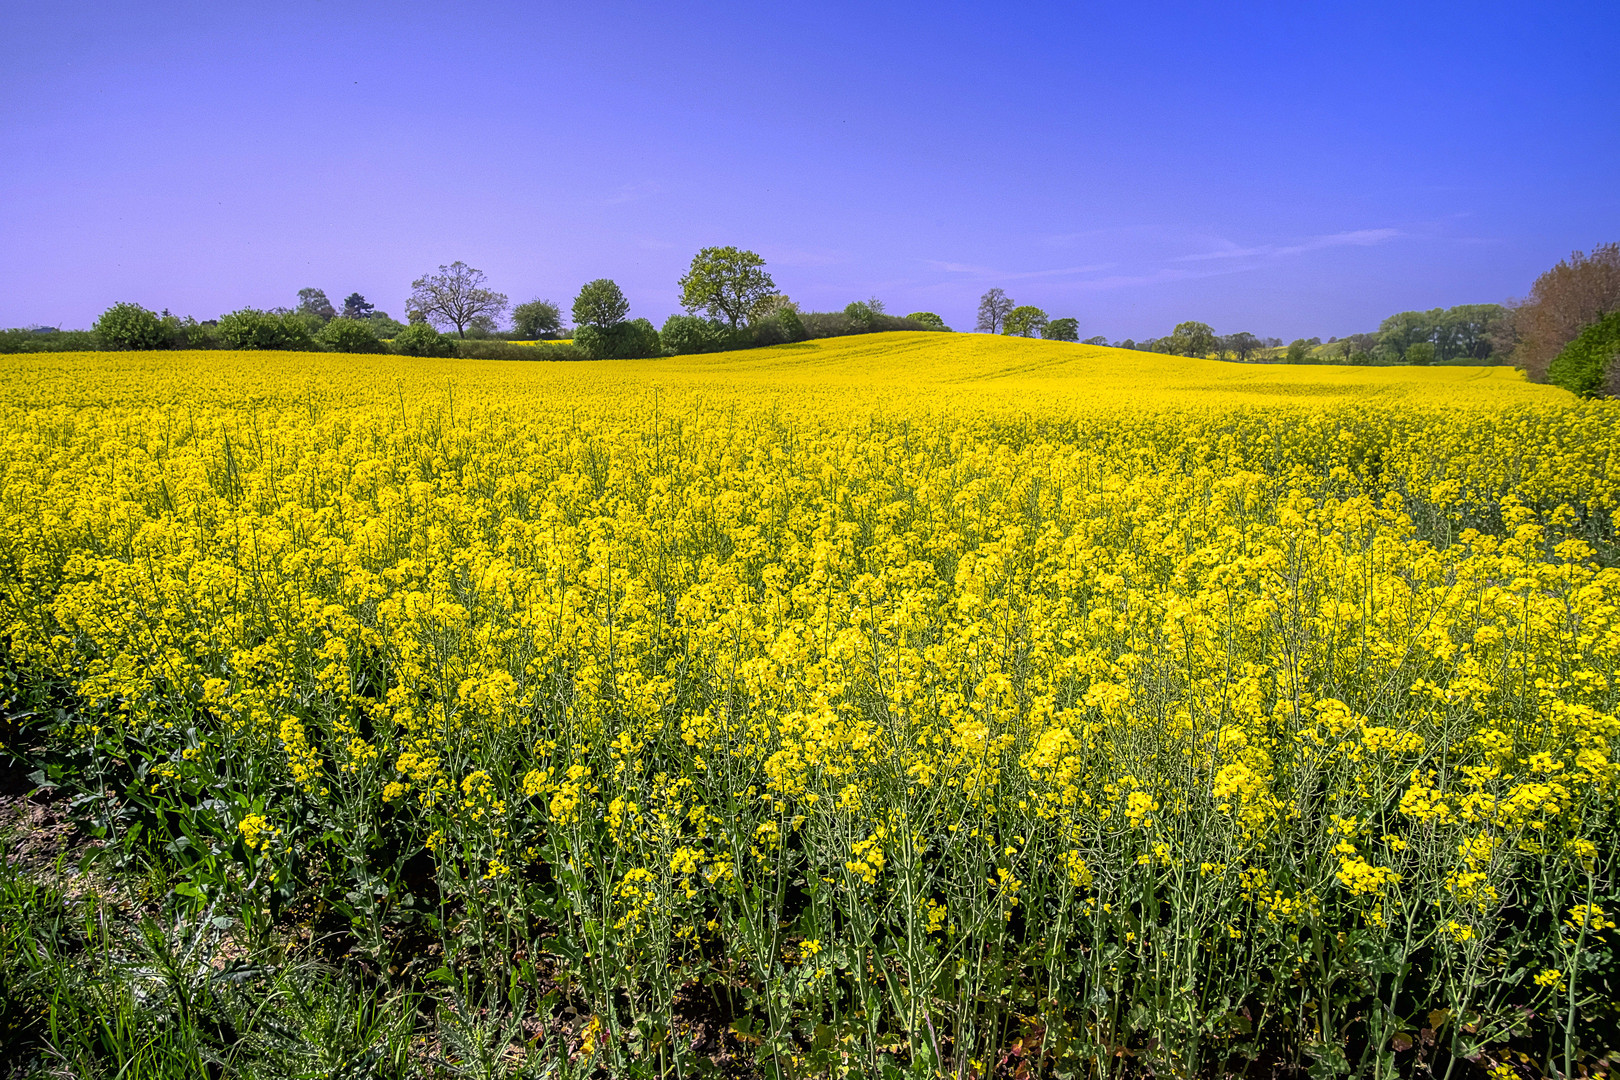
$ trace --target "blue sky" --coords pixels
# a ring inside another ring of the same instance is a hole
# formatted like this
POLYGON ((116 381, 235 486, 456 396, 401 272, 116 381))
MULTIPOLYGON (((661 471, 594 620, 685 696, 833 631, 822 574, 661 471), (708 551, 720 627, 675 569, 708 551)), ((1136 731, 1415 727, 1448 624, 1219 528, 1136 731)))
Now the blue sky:
POLYGON ((566 303, 592 277, 617 279, 637 314, 659 321, 677 308, 675 281, 700 246, 731 243, 761 252, 780 287, 811 310, 877 295, 892 311, 935 310, 958 329, 971 328, 978 296, 991 285, 1114 339, 1162 334, 1183 318, 1285 338, 1364 331, 1395 310, 1507 299, 1568 252, 1620 237, 1620 5, 1609 3, 1190 4, 498 3, 72 4, 11 0, 0 8, 0 141, 0 325, 88 325, 107 304, 125 299, 206 319, 240 306, 290 304, 300 286, 322 286, 335 300, 356 289, 398 316, 412 277, 461 258, 518 302, 539 296, 566 303))

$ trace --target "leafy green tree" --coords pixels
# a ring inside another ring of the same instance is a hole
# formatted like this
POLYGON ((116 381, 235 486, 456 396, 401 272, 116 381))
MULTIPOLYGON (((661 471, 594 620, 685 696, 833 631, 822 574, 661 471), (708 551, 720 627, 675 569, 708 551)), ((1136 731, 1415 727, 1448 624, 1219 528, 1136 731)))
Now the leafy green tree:
POLYGON ((1078 320, 1070 317, 1062 317, 1048 321, 1041 335, 1050 340, 1070 342, 1077 342, 1079 329, 1078 320))
POLYGON ((1436 358, 1436 347, 1432 342, 1424 341, 1413 342, 1407 349, 1404 358, 1407 364, 1421 366, 1432 365, 1436 358))
POLYGON ((268 312, 251 308, 246 308, 223 315, 218 322, 217 333, 223 344, 229 348, 246 350, 310 350, 315 344, 309 323, 297 313, 288 311, 268 312))
POLYGON ((513 307, 511 314, 514 334, 523 339, 540 339, 556 335, 561 327, 561 312, 558 305, 548 300, 536 299, 513 307))
POLYGON ((454 326, 459 336, 465 338, 467 329, 481 316, 496 321, 507 310, 508 297, 486 287, 484 274, 458 260, 448 266, 440 265, 439 273, 425 275, 413 281, 411 295, 407 303, 413 321, 425 321, 435 325, 446 324, 454 326))
POLYGON ((1048 317, 1045 311, 1033 305, 1021 305, 1014 308, 1006 315, 1002 331, 1004 335, 1028 337, 1039 336, 1047 325, 1048 317))
POLYGON ((869 332, 873 329, 878 313, 868 301, 855 301, 846 306, 844 314, 854 332, 859 333, 869 332))
POLYGON ((1246 362, 1263 347, 1260 339, 1254 334, 1247 332, 1237 332, 1226 337, 1223 342, 1225 349, 1233 355, 1239 362, 1246 362))
POLYGON ((1310 362, 1312 345, 1311 341, 1307 339, 1296 339, 1287 346, 1285 357, 1285 362, 1291 364, 1304 364, 1310 362))
MULTIPOLYGON (((1083 343, 1088 345, 1104 347, 1108 346, 1109 342, 1106 336, 1102 335, 1097 335, 1087 339, 1083 343)), ((1123 344, 1119 347, 1131 347, 1135 344, 1131 342, 1129 346, 1123 344)))
POLYGON ((1187 357, 1205 357, 1215 350, 1217 343, 1216 337, 1210 325, 1195 321, 1186 321, 1176 325, 1168 339, 1168 352, 1187 357))
POLYGON ((1000 333, 1007 317, 1016 305, 1001 288, 992 288, 982 295, 978 310, 977 331, 994 334, 1000 333))
POLYGON ((370 320, 338 317, 330 320, 315 336, 318 341, 333 351, 345 353, 378 353, 385 350, 370 320))
POLYGON ((1437 360, 1447 362, 1462 358, 1478 360, 1488 359, 1493 353, 1502 327, 1508 316, 1508 310, 1501 304, 1457 305, 1444 310, 1437 321, 1434 340, 1437 360))
POLYGON ((681 305, 690 313, 702 312, 712 318, 726 321, 733 330, 746 324, 762 301, 776 293, 776 286, 764 267, 765 261, 754 252, 727 246, 703 248, 694 257, 687 273, 679 279, 681 305))
POLYGON ((1620 393, 1620 308, 1587 327, 1557 355, 1548 367, 1548 381, 1580 396, 1589 398, 1620 393))
POLYGON ((370 302, 361 294, 353 291, 343 302, 342 317, 358 320, 370 317, 376 310, 375 305, 370 302))
POLYGON ((1414 311, 1400 312, 1386 318, 1381 322, 1378 333, 1381 342, 1391 348, 1403 358, 1412 345, 1420 342, 1433 343, 1436 332, 1436 324, 1442 314, 1440 308, 1429 311, 1414 311))
POLYGON ((392 341, 392 351, 398 354, 425 357, 450 357, 456 355, 457 347, 455 339, 441 333, 427 323, 414 323, 397 332, 392 341))
POLYGON ((911 321, 921 323, 941 331, 950 331, 940 316, 934 312, 921 311, 908 314, 905 318, 911 321))
POLYGON ((94 325, 94 332, 106 348, 120 350, 153 350, 165 347, 168 335, 161 319, 155 312, 133 303, 116 303, 103 312, 94 325))
POLYGON ((406 328, 407 324, 401 323, 382 311, 374 310, 367 315, 364 320, 372 326, 377 336, 381 339, 390 339, 406 328))
POLYGON ((604 333, 610 330, 625 319, 629 310, 629 305, 620 288, 610 279, 596 279, 584 285, 572 305, 572 313, 577 332, 579 328, 590 327, 604 333))
POLYGON ((295 311, 299 314, 315 320, 323 324, 337 316, 337 312, 322 289, 310 287, 298 290, 298 301, 295 311))

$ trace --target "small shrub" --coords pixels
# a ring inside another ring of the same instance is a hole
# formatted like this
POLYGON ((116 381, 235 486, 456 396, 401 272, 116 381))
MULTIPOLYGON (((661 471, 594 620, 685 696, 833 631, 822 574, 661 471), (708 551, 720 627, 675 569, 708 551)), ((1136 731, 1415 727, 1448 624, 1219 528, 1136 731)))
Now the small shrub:
POLYGON ((511 313, 514 334, 519 338, 536 339, 555 337, 561 328, 561 312, 558 304, 545 300, 537 299, 516 306, 511 313))
POLYGON ((316 336, 321 343, 335 352, 364 354, 384 352, 384 347, 369 321, 344 317, 330 319, 316 336))
POLYGON ((758 320, 750 326, 747 344, 759 347, 795 342, 804 340, 806 335, 804 323, 798 313, 789 309, 781 309, 769 317, 758 320))
POLYGON ((291 312, 267 312, 249 307, 223 315, 218 322, 217 331, 220 340, 227 348, 247 350, 311 350, 315 348, 315 340, 309 324, 303 317, 291 312))
POLYGON ((168 335, 161 318, 155 313, 135 303, 117 303, 106 310, 95 323, 94 330, 106 348, 118 350, 152 350, 164 348, 168 343, 168 335))
POLYGON ((525 345, 499 339, 468 339, 456 343, 456 355, 463 358, 511 361, 562 360, 583 359, 570 345, 560 343, 549 345, 525 345))
MULTIPOLYGON (((859 322, 852 320, 847 309, 843 312, 806 312, 800 316, 806 339, 814 339, 870 332, 901 331, 937 332, 950 329, 915 320, 909 317, 902 318, 874 312, 859 322)), ((859 305, 870 308, 867 304, 859 305)))
POLYGON ((217 331, 217 323, 212 321, 200 323, 191 318, 180 319, 173 316, 166 316, 163 320, 167 342, 167 347, 175 349, 207 349, 220 348, 222 343, 217 331))
POLYGON ((455 340, 439 332, 427 323, 414 323, 396 334, 391 343, 391 349, 395 354, 425 357, 449 357, 457 355, 457 344, 455 340))
POLYGON ((617 346, 617 355, 623 358, 649 358, 663 355, 663 348, 657 328, 646 318, 636 318, 616 328, 617 346))
POLYGON ((658 330, 647 319, 639 318, 617 324, 604 331, 590 324, 577 325, 573 343, 588 359, 628 359, 654 357, 663 354, 658 330))
POLYGON ((792 342, 804 341, 806 337, 806 330, 802 319, 797 309, 782 307, 776 314, 775 319, 780 325, 787 341, 792 342))
POLYGON ((364 316, 364 320, 370 324, 378 338, 385 341, 393 338, 405 329, 407 324, 401 322, 380 311, 374 311, 364 316))
POLYGON ((1433 365, 1436 352, 1434 343, 1419 341, 1408 346, 1405 355, 1406 362, 1411 365, 1422 366, 1433 365))
POLYGON ((700 316, 676 314, 666 320, 660 332, 660 339, 665 351, 672 355, 685 355, 716 351, 724 347, 727 331, 723 324, 700 316))
POLYGON ((878 314, 869 303, 862 301, 856 301, 846 306, 843 313, 849 324, 852 333, 864 333, 869 332, 874 328, 873 324, 878 314))
POLYGON ((92 331, 79 330, 75 331, 18 329, 0 330, 0 354, 13 353, 100 351, 106 347, 99 335, 92 331))
POLYGON ((933 312, 921 311, 911 313, 905 316, 906 320, 924 325, 934 330, 946 331, 950 329, 939 315, 933 312))
POLYGON ((1548 381, 1582 397, 1592 398, 1614 393, 1615 382, 1620 381, 1620 310, 1616 310, 1588 326, 1553 359, 1547 371, 1548 381))

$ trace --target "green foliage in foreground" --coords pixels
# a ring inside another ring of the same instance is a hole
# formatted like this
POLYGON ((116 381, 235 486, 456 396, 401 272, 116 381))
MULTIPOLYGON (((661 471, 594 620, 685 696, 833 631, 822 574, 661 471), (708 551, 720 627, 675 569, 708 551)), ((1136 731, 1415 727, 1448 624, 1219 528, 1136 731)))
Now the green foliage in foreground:
POLYGON ((921 311, 908 314, 904 318, 909 321, 924 325, 939 331, 946 331, 950 329, 944 322, 941 316, 933 312, 921 311))
MULTIPOLYGON (((1053 794, 1019 772, 1031 745, 986 745, 973 753, 1016 784, 981 802, 924 782, 888 753, 871 753, 868 804, 840 807, 837 783, 788 808, 758 798, 759 771, 792 741, 754 743, 743 760, 688 744, 674 720, 723 720, 739 743, 756 737, 730 668, 709 662, 691 643, 726 622, 702 612, 660 633, 652 663, 617 670, 674 672, 673 701, 647 716, 615 697, 598 711, 580 687, 586 652, 536 667, 527 702, 509 725, 445 727, 451 781, 438 806, 365 787, 406 773, 392 760, 323 763, 316 783, 294 783, 284 769, 298 729, 267 744, 232 728, 200 688, 139 679, 159 709, 139 721, 62 697, 7 703, 6 716, 47 716, 55 753, 29 745, 25 755, 68 794, 87 828, 133 873, 97 898, 70 898, 61 871, 15 878, 0 961, 11 1059, 87 1076, 476 1075, 703 1075, 702 1038, 737 1034, 732 1076, 931 1076, 951 1061, 955 1076, 1045 1072, 1043 1062, 1067 1058, 1064 1075, 1334 1076, 1470 1075, 1469 1057, 1504 1042, 1560 1068, 1602 1052, 1617 1001, 1613 940, 1565 931, 1573 903, 1614 909, 1613 804, 1595 798, 1570 816, 1602 843, 1586 875, 1557 868, 1562 838, 1525 829, 1504 834, 1501 853, 1526 863, 1484 939, 1435 931, 1437 902, 1472 921, 1473 901, 1445 897, 1456 836, 1401 823, 1406 773, 1321 763, 1322 728, 1278 710, 1261 730, 1289 760, 1287 831, 1256 846, 1219 813, 1166 815, 1162 855, 1117 812, 1093 838, 1109 877, 1081 891, 1065 866, 1036 856, 1061 840, 1024 802, 1053 794), (1384 904, 1334 891, 1339 835, 1322 827, 1351 805, 1328 793, 1374 784, 1384 820, 1363 841, 1397 829, 1419 874, 1384 904), (701 800, 710 879, 700 877, 686 843, 649 824, 701 800), (1248 898, 1210 866, 1234 858, 1264 858, 1273 875, 1248 898), (496 871, 495 833, 519 822, 534 859, 496 871), (591 814, 569 816, 558 781, 595 789, 591 814), (866 864, 877 825, 900 830, 885 865, 866 864), (1310 881, 1322 886, 1323 904, 1288 907, 1310 881), (281 825, 271 843, 260 829, 266 812, 281 825)), ((1237 501, 1248 538, 1287 535, 1272 597, 1245 628, 1278 654, 1321 659, 1318 604, 1333 585, 1308 555, 1320 522, 1280 533, 1278 517, 1298 509, 1269 474, 1277 429, 1251 416, 1220 449, 1242 467, 1237 501)), ((443 546, 417 546, 426 528, 381 539, 460 579, 453 555, 514 533, 601 524, 636 503, 609 485, 607 443, 583 438, 517 459, 566 477, 566 501, 499 514, 434 517, 443 546)), ((946 437, 872 424, 842 493, 887 509, 901 537, 929 514, 964 532, 977 527, 967 499, 920 505, 872 463, 908 444, 943 467, 974 468, 946 437)), ((344 689, 428 707, 389 668, 407 647, 431 663, 456 663, 454 608, 412 636, 271 638, 314 665, 333 642, 355 642, 339 671, 344 689)), ((684 508, 705 497, 716 448, 679 430, 635 441, 629 461, 684 508)), ((403 461, 479 484, 476 435, 433 417, 395 432, 403 461)), ((1375 720, 1398 720, 1406 695, 1382 696, 1391 676, 1448 678, 1428 658, 1393 652, 1366 663, 1345 650, 1330 671, 1345 694, 1377 695, 1375 720)), ((1017 554, 1002 564, 1000 657, 1021 665, 1031 653, 1033 564, 1017 554)), ((625 600, 654 615, 675 609, 680 576, 736 539, 718 531, 669 554, 666 583, 625 600)), ((339 749, 366 718, 310 687, 286 710, 339 749)), ((1042 535, 1059 509, 1032 496, 1043 475, 1006 471, 1004 526, 1042 535)), ((1301 437, 1303 446, 1388 447, 1389 433, 1334 416, 1301 437)), ((1464 522, 1420 502, 1429 486, 1390 484, 1373 503, 1403 505, 1436 537, 1464 522)), ((1181 676, 1159 655, 1142 715, 1174 718, 1181 676)), ((877 691, 851 701, 911 747, 916 728, 877 691)), ((1518 543, 1520 564, 1538 565, 1531 531, 1468 519, 1494 534, 1478 545, 1518 543)), ((859 661, 885 647, 879 623, 843 664, 855 688, 880 687, 859 661)), ((1145 602, 1091 570, 1103 618, 1145 602)), ((1039 427, 986 428, 1016 469, 1039 427)), ((1492 713, 1538 724, 1536 689, 1493 700, 1492 713)), ((1182 445, 1179 417, 1141 443, 1117 442, 1114 456, 1182 445)), ((963 561, 902 563, 935 582, 969 578, 963 561)), ((294 521, 334 505, 313 485, 295 485, 294 521)), ((765 489, 785 491, 809 448, 801 441, 765 489)), ((1127 751, 1152 758, 1164 733, 1144 723, 1127 751)), ((1205 458, 1165 452, 1163 475, 1208 468, 1205 458)), ((592 625, 614 626, 618 605, 584 609, 592 625)), ((1211 524, 1177 514, 1200 551, 1211 524)), ((773 449, 803 436, 782 422, 765 440, 773 449)), ((528 663, 534 637, 511 634, 516 664, 528 663)), ((1118 758, 1099 746, 1087 751, 1111 775, 1118 758)), ((1368 566, 1392 549, 1369 535, 1368 566)), ((1184 790, 1210 793, 1190 766, 1184 790)), ((1115 519, 1138 524, 1134 500, 1115 519)))
POLYGON ((1548 381, 1583 397, 1614 396, 1620 393, 1620 309, 1585 328, 1552 362, 1548 370, 1548 381))

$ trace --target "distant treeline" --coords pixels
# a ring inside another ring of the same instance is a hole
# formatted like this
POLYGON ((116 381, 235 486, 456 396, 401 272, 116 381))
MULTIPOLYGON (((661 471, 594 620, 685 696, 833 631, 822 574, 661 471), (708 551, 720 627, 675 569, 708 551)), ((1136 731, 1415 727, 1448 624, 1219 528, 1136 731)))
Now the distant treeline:
POLYGON ((1124 345, 1147 351, 1204 356, 1243 362, 1307 364, 1322 363, 1372 366, 1507 363, 1511 346, 1506 337, 1507 307, 1496 304, 1477 304, 1425 311, 1404 311, 1384 319, 1376 331, 1329 338, 1325 343, 1320 337, 1296 339, 1285 346, 1280 338, 1261 338, 1245 332, 1220 336, 1202 322, 1181 323, 1167 336, 1124 345))
MULTIPOLYGON (((282 349, 508 359, 585 359, 650 357, 748 348, 883 330, 949 331, 941 318, 930 311, 891 317, 876 298, 851 303, 839 312, 806 312, 776 287, 759 255, 732 246, 701 249, 678 282, 684 314, 671 315, 660 329, 644 318, 631 319, 629 303, 612 279, 587 282, 573 301, 571 340, 559 305, 541 298, 511 307, 507 296, 487 287, 483 273, 458 261, 414 280, 404 323, 393 318, 355 292, 338 309, 320 288, 300 289, 295 307, 264 310, 243 308, 204 322, 127 303, 113 304, 89 331, 41 327, 0 331, 0 352, 144 349, 282 349)), ((1183 321, 1164 337, 1111 342, 1098 335, 1082 343, 1251 363, 1322 363, 1358 365, 1514 364, 1538 382, 1552 382, 1583 396, 1620 396, 1620 245, 1609 243, 1572 256, 1539 276, 1525 300, 1397 313, 1383 320, 1377 330, 1336 339, 1302 338, 1289 343, 1245 331, 1221 335, 1203 322, 1183 321)), ((996 287, 981 297, 977 330, 1074 342, 1079 336, 1079 320, 1017 303, 996 287)))
MULTIPOLYGON (((1128 339, 1112 342, 1100 335, 1079 343, 1185 356, 1246 362, 1380 364, 1433 364, 1505 362, 1499 346, 1508 309, 1501 305, 1468 305, 1424 312, 1405 312, 1386 318, 1377 331, 1324 342, 1319 338, 1300 339, 1285 345, 1281 338, 1260 336, 1245 331, 1222 335, 1203 322, 1188 321, 1177 324, 1169 335, 1141 340, 1128 339)), ((981 297, 976 328, 981 332, 1079 342, 1079 321, 1072 317, 1053 317, 1037 306, 1017 303, 1000 288, 991 288, 981 297)))
MULTIPOLYGON (((1338 338, 1299 338, 1285 345, 1281 339, 1242 332, 1218 335, 1208 323, 1183 321, 1165 336, 1141 340, 1092 337, 1081 343, 1184 356, 1253 363, 1376 365, 1513 364, 1537 382, 1550 382, 1585 397, 1620 397, 1620 245, 1609 242, 1587 253, 1577 252, 1536 278, 1527 298, 1502 304, 1476 304, 1397 313, 1383 320, 1377 330, 1338 338)), ((1073 341, 1078 339, 1077 319, 1051 317, 1039 307, 1018 304, 997 287, 981 296, 977 329, 985 332, 1073 341)))
POLYGON ((564 328, 561 306, 542 298, 511 306, 507 296, 487 287, 484 273, 458 261, 414 280, 403 324, 355 291, 337 309, 322 288, 300 289, 295 307, 243 308, 204 322, 121 302, 106 309, 90 331, 40 327, 0 331, 0 352, 196 349, 265 349, 523 360, 573 360, 650 357, 739 349, 886 330, 949 331, 938 315, 926 311, 891 317, 877 298, 853 302, 840 312, 804 312, 775 286, 758 254, 730 247, 702 249, 679 282, 685 314, 669 316, 660 330, 644 318, 631 319, 629 303, 612 279, 598 279, 583 286, 571 306, 573 330, 564 328), (510 329, 500 329, 510 310, 510 329))

